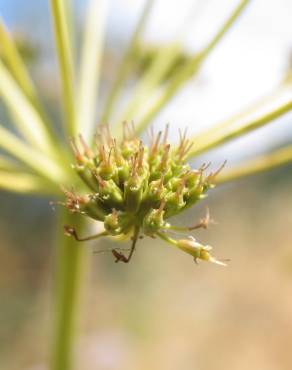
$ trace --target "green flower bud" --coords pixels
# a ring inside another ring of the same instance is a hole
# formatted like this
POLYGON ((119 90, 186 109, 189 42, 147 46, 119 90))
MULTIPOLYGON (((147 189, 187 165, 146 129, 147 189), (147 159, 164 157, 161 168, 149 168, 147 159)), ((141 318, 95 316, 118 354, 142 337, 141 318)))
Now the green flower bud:
POLYGON ((130 171, 129 166, 127 162, 126 162, 121 166, 117 167, 117 171, 118 181, 120 185, 122 185, 128 180, 130 175, 130 171))
POLYGON ((177 241, 177 245, 180 249, 194 257, 195 262, 197 262, 197 258, 202 260, 207 261, 218 264, 219 265, 225 266, 227 265, 223 262, 216 259, 212 256, 210 254, 211 249, 212 251, 212 247, 208 245, 205 246, 196 241, 195 238, 191 237, 188 239, 182 239, 177 241))
POLYGON ((109 213, 100 201, 96 197, 95 195, 77 195, 72 191, 66 190, 68 189, 62 188, 66 196, 66 201, 65 206, 73 213, 80 213, 96 220, 103 221, 106 215, 109 213))
POLYGON ((151 209, 146 215, 143 220, 143 232, 147 235, 152 235, 154 234, 161 229, 164 225, 164 221, 163 217, 164 213, 163 208, 165 204, 163 201, 159 209, 151 209))
POLYGON ((115 207, 119 208, 123 208, 124 200, 123 194, 121 190, 116 184, 113 180, 107 180, 109 181, 104 180, 99 177, 97 177, 97 178, 99 182, 99 197, 103 202, 105 204, 109 207, 111 208, 115 207))
POLYGON ((104 219, 108 213, 108 212, 101 201, 95 196, 89 196, 88 199, 87 197, 88 201, 81 209, 81 214, 82 212, 82 211, 88 216, 92 218, 100 221, 104 221, 104 219))
POLYGON ((113 212, 105 217, 104 224, 104 229, 108 231, 110 235, 117 235, 121 234, 123 229, 121 224, 120 221, 119 216, 116 210, 114 209, 113 208, 113 212))
POLYGON ((80 177, 84 182, 92 191, 97 192, 99 191, 99 187, 98 183, 96 179, 93 175, 92 173, 92 169, 88 168, 88 166, 75 164, 73 167, 80 177))
POLYGON ((151 181, 148 186, 147 191, 144 192, 143 198, 143 202, 141 206, 141 207, 146 208, 152 207, 157 208, 160 204, 162 199, 165 199, 167 192, 166 188, 164 186, 164 176, 162 176, 159 180, 151 181))
POLYGON ((132 213, 138 211, 142 200, 143 190, 143 180, 139 177, 133 176, 135 177, 130 177, 128 181, 125 183, 124 192, 125 204, 125 208, 128 212, 132 213))
MULTIPOLYGON (((115 169, 116 169, 109 159, 105 160, 102 160, 99 165, 97 169, 97 172, 100 177, 104 180, 108 180, 112 178, 115 174, 115 169)), ((105 148, 101 149, 104 150, 104 149, 105 148)))

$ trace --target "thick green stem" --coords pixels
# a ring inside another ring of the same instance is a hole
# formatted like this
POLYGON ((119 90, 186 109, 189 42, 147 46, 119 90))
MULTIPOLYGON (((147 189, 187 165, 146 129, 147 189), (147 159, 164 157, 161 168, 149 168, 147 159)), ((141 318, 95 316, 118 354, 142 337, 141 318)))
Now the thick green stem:
POLYGON ((73 359, 76 324, 78 313, 79 299, 83 274, 83 262, 86 249, 82 243, 78 243, 74 238, 64 235, 63 229, 62 225, 67 224, 72 225, 76 224, 78 231, 84 224, 82 216, 69 214, 67 210, 62 210, 59 216, 59 220, 58 224, 60 228, 57 243, 57 254, 56 252, 57 264, 56 291, 55 302, 55 324, 53 336, 53 348, 51 370, 69 370, 73 368, 74 357, 73 359))

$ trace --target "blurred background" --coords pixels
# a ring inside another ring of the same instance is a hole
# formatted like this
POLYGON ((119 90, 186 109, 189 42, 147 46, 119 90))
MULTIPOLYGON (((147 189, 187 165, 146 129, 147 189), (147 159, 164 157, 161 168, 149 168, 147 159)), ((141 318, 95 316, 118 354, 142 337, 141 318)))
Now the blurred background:
MULTIPOLYGON (((145 239, 140 242, 135 257, 129 265, 114 264, 110 254, 94 254, 97 249, 111 247, 111 241, 87 244, 90 266, 82 304, 84 313, 80 326, 80 337, 76 355, 79 369, 130 370, 138 369, 199 370, 224 369, 289 370, 292 365, 290 346, 292 339, 292 204, 291 189, 292 177, 290 165, 211 190, 208 198, 177 220, 177 224, 184 225, 203 216, 207 205, 216 223, 207 230, 196 232, 196 238, 213 246, 216 257, 231 259, 227 268, 201 263, 197 267, 188 256, 158 241, 145 239)), ((192 134, 227 117, 273 90, 283 79, 291 61, 292 39, 292 2, 288 0, 252 1, 240 19, 208 59, 195 82, 190 82, 161 113, 154 122, 154 129, 170 123, 172 141, 176 141, 178 127, 187 127, 192 134)), ((50 199, 20 196, 0 191, 0 321, 0 369, 14 370, 19 369, 44 370, 48 359, 54 263, 55 214, 49 203, 50 199)), ((51 116, 59 120, 58 74, 51 27, 48 1, 0 0, 0 13, 14 35, 51 116)), ((184 0, 176 1, 157 0, 143 39, 145 48, 161 47, 177 37, 182 43, 185 57, 199 49, 210 37, 237 2, 224 0, 184 0)), ((101 104, 134 28, 143 4, 142 0, 110 0, 109 5, 102 77, 101 104)), ((283 119, 194 160, 194 166, 207 159, 216 164, 226 159, 231 164, 287 144, 292 139, 291 118, 289 114, 283 119)), ((74 0, 77 48, 80 42, 86 2, 74 0)), ((9 125, 9 118, 0 103, 1 120, 9 125)), ((137 59, 137 80, 143 63, 137 59)))

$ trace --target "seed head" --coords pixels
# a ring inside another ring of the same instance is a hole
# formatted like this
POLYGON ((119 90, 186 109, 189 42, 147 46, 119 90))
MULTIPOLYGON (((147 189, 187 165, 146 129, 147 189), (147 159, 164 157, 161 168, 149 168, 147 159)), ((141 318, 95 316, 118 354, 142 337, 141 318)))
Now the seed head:
MULTIPOLYGON (((76 161, 73 167, 88 188, 88 194, 80 194, 64 189, 66 199, 65 206, 72 212, 78 212, 99 221, 103 222, 107 235, 116 236, 122 236, 129 235, 137 239, 139 234, 153 237, 157 236, 175 245, 180 249, 194 256, 194 258, 219 263, 210 256, 208 246, 203 246, 192 239, 175 240, 167 237, 167 232, 180 229, 181 231, 190 230, 200 227, 178 228, 169 224, 168 219, 179 214, 205 197, 208 190, 214 186, 216 177, 222 166, 216 172, 205 174, 209 166, 205 164, 197 169, 192 169, 185 159, 193 144, 187 137, 187 132, 179 132, 180 140, 178 146, 171 146, 168 142, 168 128, 155 134, 151 130, 151 141, 149 146, 144 145, 142 141, 136 137, 134 127, 125 122, 123 132, 123 139, 119 143, 111 136, 108 125, 100 126, 93 149, 88 146, 80 134, 77 140, 72 140, 72 147, 76 161)), ((115 250, 115 257, 120 256, 118 260, 126 262, 127 258, 115 250)), ((202 227, 206 228, 206 223, 201 223, 202 227)))

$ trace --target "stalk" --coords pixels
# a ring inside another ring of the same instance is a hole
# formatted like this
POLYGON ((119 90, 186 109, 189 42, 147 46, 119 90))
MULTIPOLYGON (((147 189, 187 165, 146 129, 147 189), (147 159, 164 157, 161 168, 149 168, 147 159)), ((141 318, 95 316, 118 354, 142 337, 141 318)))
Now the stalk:
POLYGON ((56 242, 57 250, 57 259, 58 263, 57 268, 55 302, 55 323, 53 337, 51 370, 69 370, 73 368, 74 358, 74 346, 77 323, 81 285, 84 275, 83 263, 86 250, 82 244, 75 241, 75 239, 64 235, 63 229, 60 225, 68 224, 71 225, 78 224, 78 231, 84 225, 84 221, 81 216, 69 214, 67 210, 62 210, 59 214, 58 226, 60 229, 58 233, 58 237, 56 242))
POLYGON ((82 52, 78 83, 77 88, 77 99, 76 103, 77 107, 76 116, 77 114, 76 123, 77 127, 76 131, 84 136, 88 141, 93 135, 93 130, 95 123, 95 118, 98 92, 98 88, 100 77, 100 70, 102 58, 105 26, 106 13, 108 4, 106 0, 102 1, 91 0, 88 5, 87 13, 84 31, 82 52))
POLYGON ((120 93, 124 83, 131 69, 133 56, 135 52, 137 44, 143 32, 152 8, 154 4, 154 0, 145 0, 145 4, 140 17, 138 21, 136 29, 132 37, 127 50, 125 54, 121 64, 118 70, 118 75, 117 75, 105 104, 105 106, 101 116, 101 122, 108 122, 120 93))
POLYGON ((232 127, 234 125, 238 124, 241 120, 246 119, 251 115, 254 114, 261 109, 277 100, 279 96, 284 94, 289 89, 282 82, 275 90, 253 102, 246 107, 242 110, 231 116, 231 117, 211 126, 205 130, 193 136, 192 138, 196 144, 196 148, 198 148, 215 138, 219 135, 225 130, 232 127))
MULTIPOLYGON (((54 136, 54 131, 51 127, 51 125, 43 106, 42 105, 38 95, 37 91, 24 62, 18 50, 14 40, 12 36, 8 30, 2 18, 0 16, 0 46, 1 56, 5 62, 5 66, 12 76, 20 89, 22 94, 32 105, 37 111, 44 124, 51 143, 54 143, 54 147, 56 147, 56 139, 54 136)), ((17 106, 17 111, 21 110, 19 106, 14 102, 13 106, 17 106)), ((14 90, 16 89, 14 86, 14 90)))
POLYGON ((11 73, 22 89, 26 96, 33 100, 37 99, 36 92, 32 81, 29 75, 21 57, 18 51, 12 36, 11 35, 5 25, 2 18, 0 16, 0 31, 1 51, 5 60, 7 64, 10 68, 11 73))
POLYGON ((50 156, 54 157, 56 154, 56 139, 53 141, 51 130, 46 125, 41 116, 35 107, 17 84, 13 77, 3 62, 0 59, 0 95, 14 119, 12 122, 24 138, 35 147, 50 156))
POLYGON ((35 194, 42 195, 46 194, 51 196, 54 191, 57 195, 58 188, 53 188, 51 183, 46 182, 41 178, 33 174, 28 173, 24 172, 18 172, 2 171, 0 168, 0 190, 4 189, 11 192, 30 194, 35 194))
POLYGON ((288 163, 292 163, 292 145, 288 146, 269 153, 265 154, 242 163, 234 166, 219 173, 216 182, 220 184, 236 180, 243 178, 263 172, 268 171, 272 169, 283 165, 287 165, 288 163))
POLYGON ((199 147, 195 148, 188 153, 188 158, 191 158, 224 144, 236 138, 240 137, 265 125, 269 123, 273 122, 278 118, 284 115, 292 110, 292 99, 282 104, 270 111, 257 118, 256 118, 245 123, 240 126, 230 130, 226 132, 223 131, 218 137, 213 138, 208 142, 204 143, 199 147))
POLYGON ((68 180, 69 176, 67 171, 63 167, 62 169, 62 164, 57 163, 52 159, 46 156, 39 151, 33 148, 27 143, 20 139, 18 137, 2 126, 0 121, 0 148, 2 149, 32 169, 38 174, 47 179, 54 184, 62 184, 60 183, 66 184, 68 180))
POLYGON ((141 78, 133 92, 131 99, 127 105, 124 111, 116 121, 116 136, 121 136, 122 128, 122 124, 123 120, 130 121, 135 118, 134 117, 138 115, 141 108, 147 100, 149 95, 159 87, 159 83, 163 80, 164 76, 168 73, 175 59, 178 55, 181 50, 181 46, 176 42, 175 42, 159 50, 155 58, 151 64, 141 77, 141 78))
POLYGON ((60 0, 51 0, 51 7, 55 38, 55 42, 58 56, 59 65, 61 80, 64 117, 64 127, 66 132, 73 136, 76 135, 75 107, 74 86, 74 65, 72 53, 71 37, 69 31, 68 18, 67 20, 68 8, 66 7, 66 3, 60 0))
POLYGON ((161 110, 183 86, 188 81, 197 74, 202 64, 213 50, 227 33, 251 0, 241 0, 235 8, 203 50, 202 50, 189 61, 187 65, 180 69, 166 87, 156 99, 152 106, 147 111, 139 121, 136 130, 137 134, 140 134, 156 116, 161 110))

